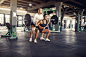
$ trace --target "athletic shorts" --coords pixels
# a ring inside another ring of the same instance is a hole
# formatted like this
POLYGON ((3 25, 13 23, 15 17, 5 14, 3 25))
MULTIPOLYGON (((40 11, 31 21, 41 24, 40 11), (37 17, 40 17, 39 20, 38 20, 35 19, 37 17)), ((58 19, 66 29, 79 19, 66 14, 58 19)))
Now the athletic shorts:
POLYGON ((35 27, 35 25, 32 21, 31 24, 32 25, 35 27))
MULTIPOLYGON (((44 29, 40 29, 38 26, 35 28, 39 29, 40 34, 43 30, 44 29)), ((47 29, 49 29, 49 27, 44 28, 47 29)))

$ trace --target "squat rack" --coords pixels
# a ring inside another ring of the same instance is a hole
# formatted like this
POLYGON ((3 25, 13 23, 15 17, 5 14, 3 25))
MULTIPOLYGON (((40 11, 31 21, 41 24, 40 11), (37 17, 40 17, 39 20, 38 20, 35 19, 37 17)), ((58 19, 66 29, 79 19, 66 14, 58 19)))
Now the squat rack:
MULTIPOLYGON (((52 29, 51 32, 57 32, 57 33, 60 33, 60 27, 59 28, 60 24, 59 24, 59 17, 58 17, 58 22, 57 23, 58 23, 58 27, 56 29, 55 26, 52 24, 52 29), (56 30, 57 29, 57 30, 56 30)), ((52 10, 53 9, 45 8, 42 10, 42 14, 45 14, 43 13, 44 9, 46 11, 46 14, 48 14, 48 12, 47 11, 53 11, 53 16, 55 12, 55 11, 57 16, 59 16, 59 14, 58 14, 58 10, 52 10)))
MULTIPOLYGON (((76 14, 78 17, 79 15, 79 19, 80 19, 80 16, 83 16, 84 18, 84 24, 85 22, 85 20, 86 16, 81 15, 80 14, 76 14)), ((85 30, 83 26, 81 26, 81 31, 86 31, 86 28, 85 30)), ((79 25, 78 23, 78 28, 79 26, 79 25)), ((78 29, 78 31, 79 31, 79 30, 78 29)), ((79 20, 78 21, 79 22, 79 20)), ((86 25, 85 25, 85 26, 86 26, 86 25)))

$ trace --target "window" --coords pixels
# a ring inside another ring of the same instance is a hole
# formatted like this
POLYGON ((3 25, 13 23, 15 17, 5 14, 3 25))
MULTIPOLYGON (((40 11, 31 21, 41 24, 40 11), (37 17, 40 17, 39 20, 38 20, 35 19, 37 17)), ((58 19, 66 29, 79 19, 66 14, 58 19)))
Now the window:
POLYGON ((5 17, 6 23, 10 23, 10 15, 5 15, 5 17))

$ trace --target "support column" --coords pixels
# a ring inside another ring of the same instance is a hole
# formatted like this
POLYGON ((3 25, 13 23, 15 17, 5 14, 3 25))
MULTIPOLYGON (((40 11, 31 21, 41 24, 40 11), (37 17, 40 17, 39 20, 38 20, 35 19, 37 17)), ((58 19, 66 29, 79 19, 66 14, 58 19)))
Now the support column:
POLYGON ((10 15, 10 23, 12 32, 11 35, 10 39, 17 39, 16 34, 16 25, 17 13, 16 14, 17 7, 17 0, 10 0, 10 10, 11 8, 10 15))
POLYGON ((80 17, 81 16, 77 15, 78 19, 77 20, 77 32, 79 32, 79 26, 80 22, 79 19, 80 21, 80 17))
POLYGON ((70 27, 72 30, 72 20, 70 20, 70 27))
POLYGON ((75 27, 75 31, 79 32, 80 22, 80 17, 79 13, 82 11, 80 10, 79 10, 77 15, 76 13, 76 20, 75 27))
POLYGON ((82 22, 83 16, 84 9, 83 9, 80 11, 80 15, 83 15, 81 16, 80 17, 80 32, 81 30, 82 22))
POLYGON ((17 0, 10 0, 10 10, 11 8, 10 15, 10 24, 12 25, 16 25, 16 20, 17 16, 16 16, 17 4, 17 0))
POLYGON ((64 20, 64 28, 67 28, 66 23, 67 25, 67 20, 64 20))
POLYGON ((76 15, 75 24, 75 31, 79 31, 79 17, 80 16, 76 15))
POLYGON ((60 30, 59 27, 61 24, 59 24, 59 21, 61 23, 61 8, 63 3, 61 2, 57 2, 56 4, 55 2, 56 10, 58 10, 57 17, 58 15, 58 22, 57 27, 58 25, 58 30, 60 30))
POLYGON ((64 17, 65 11, 64 5, 62 5, 62 11, 63 9, 61 16, 61 28, 63 24, 62 22, 64 17))
POLYGON ((79 10, 77 15, 76 16, 76 22, 77 22, 75 26, 75 31, 79 32, 79 28, 81 32, 81 27, 82 23, 80 22, 82 22, 82 18, 83 12, 85 10, 79 10))
POLYGON ((4 27, 5 25, 5 21, 6 23, 5 17, 5 13, 4 16, 4 27))

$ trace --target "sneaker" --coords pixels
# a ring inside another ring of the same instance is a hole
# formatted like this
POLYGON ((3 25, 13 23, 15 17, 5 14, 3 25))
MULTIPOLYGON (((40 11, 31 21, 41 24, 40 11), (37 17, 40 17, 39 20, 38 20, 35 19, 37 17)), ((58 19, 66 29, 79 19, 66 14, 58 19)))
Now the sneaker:
POLYGON ((37 43, 37 40, 35 38, 34 43, 37 43))
POLYGON ((41 37, 40 36, 40 40, 45 40, 45 38, 41 37))
POLYGON ((44 40, 46 41, 51 41, 48 39, 48 38, 44 40))
POLYGON ((32 42, 32 38, 30 38, 29 41, 32 42))

